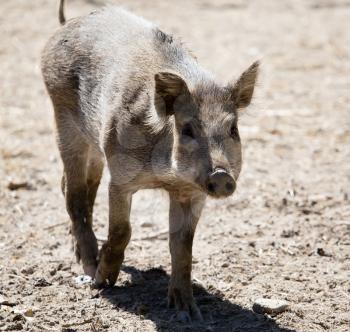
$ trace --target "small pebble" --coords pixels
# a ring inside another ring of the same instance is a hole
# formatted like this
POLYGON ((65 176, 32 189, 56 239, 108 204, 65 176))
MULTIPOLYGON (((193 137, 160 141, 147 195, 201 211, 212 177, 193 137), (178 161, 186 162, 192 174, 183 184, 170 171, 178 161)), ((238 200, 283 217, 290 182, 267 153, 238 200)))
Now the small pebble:
POLYGON ((331 257, 332 255, 324 250, 323 248, 317 248, 317 254, 320 256, 327 257, 331 257))
POLYGON ((142 222, 141 225, 141 227, 152 227, 155 225, 153 223, 147 222, 142 222))
POLYGON ((49 272, 50 275, 53 276, 56 274, 57 270, 56 268, 52 268, 49 272))
POLYGON ((25 189, 30 189, 30 186, 28 182, 16 182, 10 181, 7 186, 9 190, 14 191, 12 190, 25 189))
POLYGON ((33 267, 26 267, 28 268, 23 268, 21 271, 22 274, 26 275, 30 275, 34 273, 34 271, 33 267))
POLYGON ((253 307, 253 311, 257 313, 266 314, 264 313, 271 314, 278 314, 283 312, 289 309, 289 305, 286 301, 274 299, 259 298, 254 302, 253 307))
POLYGON ((86 275, 81 275, 79 276, 74 278, 75 283, 79 285, 89 283, 91 283, 92 279, 90 276, 86 275))
POLYGON ((52 285, 52 284, 43 278, 40 278, 36 280, 34 284, 35 287, 46 287, 52 285))
POLYGON ((28 309, 24 312, 24 316, 29 317, 34 317, 34 313, 32 309, 28 309))

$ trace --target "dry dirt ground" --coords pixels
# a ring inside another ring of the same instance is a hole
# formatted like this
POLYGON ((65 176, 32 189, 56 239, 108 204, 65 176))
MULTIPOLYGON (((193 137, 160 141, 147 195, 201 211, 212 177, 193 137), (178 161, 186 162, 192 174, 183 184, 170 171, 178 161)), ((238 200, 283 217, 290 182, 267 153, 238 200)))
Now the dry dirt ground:
MULTIPOLYGON (((118 1, 137 13, 158 23, 164 30, 180 36, 198 57, 199 61, 224 81, 235 77, 254 60, 262 59, 262 74, 254 104, 239 123, 244 147, 244 166, 237 193, 228 200, 209 200, 198 228, 194 243, 194 262, 195 294, 206 323, 188 326, 169 319, 174 312, 166 307, 166 295, 170 269, 167 235, 167 196, 164 192, 146 191, 135 194, 132 213, 133 234, 117 286, 101 293, 92 292, 88 284, 79 285, 74 280, 83 270, 74 260, 69 232, 69 223, 59 185, 62 168, 55 142, 52 108, 42 82, 39 66, 40 52, 46 40, 58 26, 55 0, 11 0, 0 3, 0 274, 0 330, 55 331, 298 331, 350 331, 350 92, 350 3, 346 1, 221 0, 217 1, 146 1, 142 0, 118 1), (251 306, 259 296, 287 300, 290 304, 290 310, 273 317, 254 313, 251 306), (8 188, 24 181, 24 187, 17 190, 8 188)), ((100 189, 95 214, 95 230, 101 238, 106 237, 107 225, 106 176, 100 189)), ((101 5, 101 1, 70 0, 66 12, 68 17, 82 15, 101 5)))

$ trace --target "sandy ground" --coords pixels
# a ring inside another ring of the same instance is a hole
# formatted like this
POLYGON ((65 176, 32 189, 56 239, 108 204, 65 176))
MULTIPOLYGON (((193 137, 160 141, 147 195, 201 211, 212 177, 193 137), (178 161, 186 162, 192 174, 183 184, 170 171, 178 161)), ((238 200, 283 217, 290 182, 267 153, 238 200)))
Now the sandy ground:
MULTIPOLYGON (((350 3, 346 1, 281 1, 277 0, 161 1, 118 1, 137 13, 156 22, 165 30, 180 36, 198 57, 199 61, 224 81, 234 78, 254 60, 261 59, 263 64, 260 82, 254 104, 239 123, 244 147, 244 165, 237 192, 234 197, 221 201, 209 200, 198 228, 194 243, 194 262, 195 294, 206 323, 188 326, 169 320, 174 312, 166 307, 166 295, 170 269, 170 258, 166 233, 168 200, 166 193, 155 191, 138 192, 135 196, 132 213, 133 234, 117 287, 96 294, 87 284, 79 285, 73 279, 83 272, 72 256, 68 220, 59 186, 62 167, 55 143, 52 108, 42 82, 39 66, 40 52, 45 42, 57 27, 56 0, 13 0, 0 3, 0 304, 0 330, 55 331, 302 331, 350 331, 350 108, 350 3), (251 306, 258 297, 282 299, 290 303, 290 310, 273 317, 254 313, 251 306), (26 182, 23 189, 9 190, 10 183, 26 182)), ((107 176, 100 188, 95 214, 95 231, 102 238, 106 236, 107 224, 107 176)), ((68 17, 82 15, 99 6, 102 1, 70 0, 66 12, 68 17)))

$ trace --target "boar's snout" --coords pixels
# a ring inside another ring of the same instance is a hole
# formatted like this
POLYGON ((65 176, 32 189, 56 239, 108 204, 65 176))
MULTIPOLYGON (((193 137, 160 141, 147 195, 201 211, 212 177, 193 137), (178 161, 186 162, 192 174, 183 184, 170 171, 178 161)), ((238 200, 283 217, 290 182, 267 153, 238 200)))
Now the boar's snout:
POLYGON ((216 197, 226 197, 232 195, 236 188, 236 182, 233 177, 228 174, 227 171, 221 168, 216 168, 209 176, 206 182, 206 188, 209 195, 216 197))

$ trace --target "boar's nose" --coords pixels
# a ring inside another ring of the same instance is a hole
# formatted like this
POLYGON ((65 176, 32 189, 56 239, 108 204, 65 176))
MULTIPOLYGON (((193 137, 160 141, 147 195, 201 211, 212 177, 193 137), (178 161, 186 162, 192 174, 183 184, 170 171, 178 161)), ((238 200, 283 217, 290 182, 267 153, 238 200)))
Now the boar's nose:
POLYGON ((235 180, 223 169, 219 168, 209 175, 206 185, 208 193, 211 195, 219 197, 228 196, 232 194, 235 190, 236 188, 236 184, 235 180))

